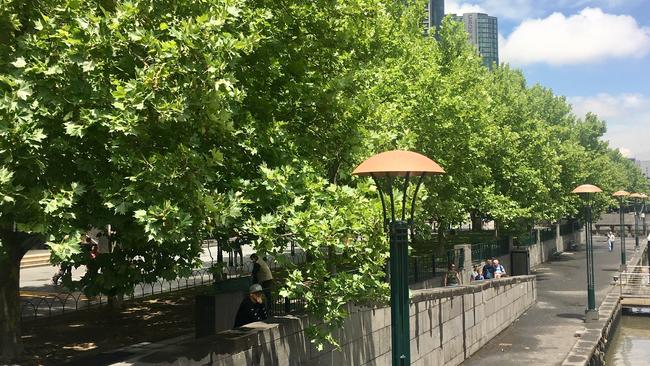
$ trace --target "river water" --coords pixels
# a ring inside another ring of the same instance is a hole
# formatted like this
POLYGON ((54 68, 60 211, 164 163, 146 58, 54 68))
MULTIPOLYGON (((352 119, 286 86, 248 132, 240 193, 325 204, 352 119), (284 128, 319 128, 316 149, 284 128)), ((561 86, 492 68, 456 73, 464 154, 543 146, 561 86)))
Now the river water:
POLYGON ((606 356, 606 366, 641 366, 650 365, 650 316, 646 315, 623 315, 609 346, 606 356))

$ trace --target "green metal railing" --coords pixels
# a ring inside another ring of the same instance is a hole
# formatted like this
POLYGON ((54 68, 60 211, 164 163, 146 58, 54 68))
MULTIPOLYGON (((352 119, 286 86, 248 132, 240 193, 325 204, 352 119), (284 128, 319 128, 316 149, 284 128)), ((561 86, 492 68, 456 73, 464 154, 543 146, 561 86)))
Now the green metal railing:
POLYGON ((509 245, 508 238, 503 238, 495 240, 489 242, 473 244, 472 247, 472 263, 479 263, 487 258, 498 257, 509 253, 509 245))
POLYGON ((560 225, 560 235, 567 235, 572 233, 578 230, 580 226, 580 225, 577 221, 575 222, 571 222, 560 225))
POLYGON ((542 241, 546 241, 554 239, 556 237, 556 233, 555 228, 551 228, 553 229, 545 229, 541 231, 540 232, 540 240, 542 241))
POLYGON ((413 256, 409 257, 408 261, 409 275, 409 283, 415 283, 429 279, 433 278, 435 274, 436 267, 435 258, 433 255, 424 255, 422 256, 413 256))

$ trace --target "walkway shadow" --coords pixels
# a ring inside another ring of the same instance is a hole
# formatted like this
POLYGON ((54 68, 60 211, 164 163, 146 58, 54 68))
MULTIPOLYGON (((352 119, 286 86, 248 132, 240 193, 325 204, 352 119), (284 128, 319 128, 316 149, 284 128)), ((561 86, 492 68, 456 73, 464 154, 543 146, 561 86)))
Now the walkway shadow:
MULTIPOLYGON (((554 256, 550 257, 548 261, 551 262, 566 262, 575 260, 575 257, 572 255, 560 255, 558 256, 554 256)), ((576 252, 571 252, 574 253, 576 252)))
POLYGON ((568 313, 559 313, 561 314, 556 314, 557 317, 569 319, 575 319, 582 320, 584 319, 584 315, 580 314, 568 313))

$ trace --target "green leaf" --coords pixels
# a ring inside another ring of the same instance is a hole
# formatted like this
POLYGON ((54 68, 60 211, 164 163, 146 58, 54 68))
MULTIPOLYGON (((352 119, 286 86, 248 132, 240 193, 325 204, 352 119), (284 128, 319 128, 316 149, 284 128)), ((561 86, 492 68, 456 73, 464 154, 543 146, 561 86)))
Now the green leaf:
POLYGON ((17 89, 16 93, 19 99, 26 100, 32 95, 32 90, 28 84, 22 84, 18 90, 17 89))
POLYGON ((19 57, 13 62, 12 63, 13 66, 17 68, 23 68, 26 66, 26 62, 24 58, 23 57, 19 57))

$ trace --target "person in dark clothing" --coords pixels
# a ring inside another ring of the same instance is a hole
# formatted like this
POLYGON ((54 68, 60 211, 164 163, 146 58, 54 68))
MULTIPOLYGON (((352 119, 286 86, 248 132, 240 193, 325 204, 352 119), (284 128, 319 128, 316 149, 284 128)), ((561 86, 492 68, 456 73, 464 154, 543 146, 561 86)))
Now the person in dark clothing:
POLYGON ((230 248, 233 252, 234 264, 233 262, 234 266, 237 266, 237 257, 239 256, 240 261, 239 262, 239 266, 243 268, 243 260, 242 241, 243 241, 242 237, 238 235, 233 235, 235 236, 231 236, 228 240, 230 248))
POLYGON ((66 276, 70 277, 71 276, 72 266, 71 264, 66 262, 62 262, 58 271, 53 275, 52 280, 53 285, 57 286, 60 279, 66 276))
POLYGON ((483 268, 483 272, 482 274, 485 280, 486 279, 493 279, 494 275, 495 269, 493 265, 493 259, 486 259, 486 263, 483 268))
POLYGON ((264 320, 268 318, 267 307, 263 293, 262 285, 254 284, 249 288, 249 293, 243 300, 236 315, 234 327, 239 327, 254 322, 264 320))

